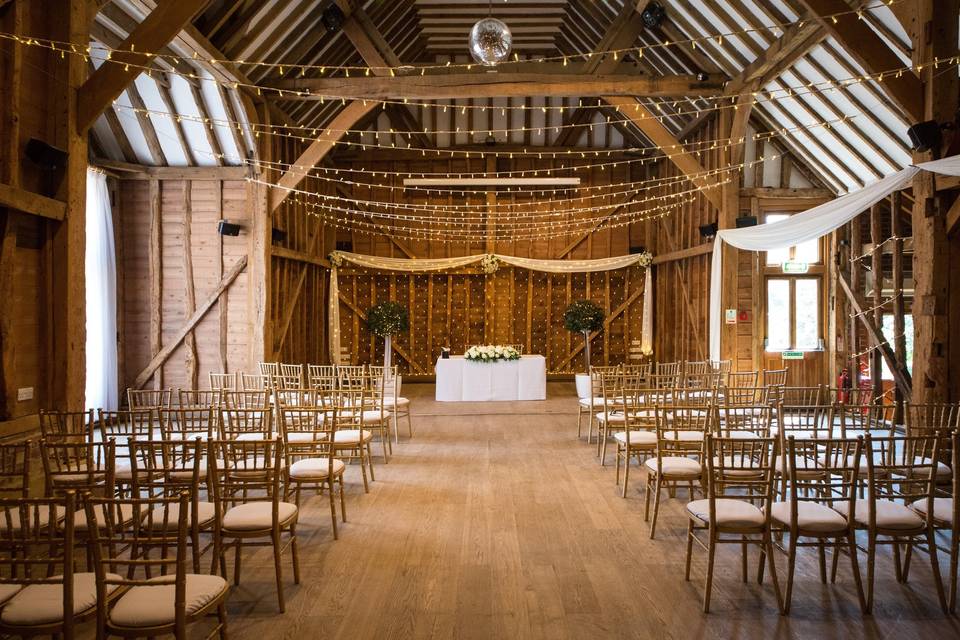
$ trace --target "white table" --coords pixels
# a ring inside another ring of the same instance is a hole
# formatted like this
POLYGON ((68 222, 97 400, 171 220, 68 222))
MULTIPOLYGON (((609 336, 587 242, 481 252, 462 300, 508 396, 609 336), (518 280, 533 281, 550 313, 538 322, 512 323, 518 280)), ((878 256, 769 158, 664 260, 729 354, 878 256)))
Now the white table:
POLYGON ((448 359, 438 358, 436 365, 436 400, 441 402, 480 401, 546 400, 546 361, 542 355, 525 355, 518 360, 487 363, 470 361, 461 356, 452 356, 448 359))

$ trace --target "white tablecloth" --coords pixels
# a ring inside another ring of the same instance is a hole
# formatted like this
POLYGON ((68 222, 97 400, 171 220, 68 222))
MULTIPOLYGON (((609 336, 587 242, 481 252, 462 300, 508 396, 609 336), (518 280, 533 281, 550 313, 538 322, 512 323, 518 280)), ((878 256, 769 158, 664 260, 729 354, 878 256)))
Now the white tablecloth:
POLYGON ((438 359, 436 366, 436 400, 441 402, 480 401, 546 400, 546 363, 543 355, 525 355, 518 360, 482 363, 465 360, 462 356, 452 356, 448 359, 438 359))

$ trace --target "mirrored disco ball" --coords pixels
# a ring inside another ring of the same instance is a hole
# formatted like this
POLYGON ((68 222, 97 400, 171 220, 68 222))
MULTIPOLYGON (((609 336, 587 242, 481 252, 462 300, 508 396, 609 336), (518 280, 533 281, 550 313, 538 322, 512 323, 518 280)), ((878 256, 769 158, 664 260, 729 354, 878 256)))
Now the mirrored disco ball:
POLYGON ((512 34, 505 23, 495 18, 486 18, 477 22, 471 30, 469 41, 469 49, 472 56, 475 61, 484 65, 493 66, 507 59, 512 46, 512 34))

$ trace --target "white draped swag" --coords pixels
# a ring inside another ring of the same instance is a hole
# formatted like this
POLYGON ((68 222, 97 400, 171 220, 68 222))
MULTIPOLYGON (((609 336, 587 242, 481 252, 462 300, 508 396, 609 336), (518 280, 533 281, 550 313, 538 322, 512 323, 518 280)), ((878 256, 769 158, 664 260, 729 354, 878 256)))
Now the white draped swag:
MULTIPOLYGON (((616 270, 640 264, 649 258, 649 254, 640 254, 589 260, 542 260, 509 256, 498 254, 480 254, 460 257, 429 259, 413 259, 380 257, 338 251, 331 255, 332 265, 328 298, 328 331, 331 362, 340 364, 340 312, 337 268, 342 261, 371 269, 417 273, 455 269, 494 259, 504 264, 536 271, 552 273, 589 273, 616 270)), ((648 354, 652 350, 653 330, 652 307, 652 271, 647 267, 645 276, 642 325, 641 349, 648 354)))
POLYGON ((102 171, 91 169, 87 173, 86 236, 85 263, 86 283, 86 374, 85 403, 87 408, 98 407, 107 410, 119 409, 116 293, 116 258, 112 212, 106 176, 102 171))
POLYGON ((720 346, 722 278, 722 243, 726 242, 740 249, 757 252, 781 249, 819 238, 844 225, 879 201, 896 191, 905 189, 920 170, 960 177, 960 156, 952 156, 941 160, 910 166, 862 189, 777 222, 739 229, 725 229, 717 233, 713 251, 711 271, 709 330, 710 340, 710 357, 714 360, 720 360, 720 346))

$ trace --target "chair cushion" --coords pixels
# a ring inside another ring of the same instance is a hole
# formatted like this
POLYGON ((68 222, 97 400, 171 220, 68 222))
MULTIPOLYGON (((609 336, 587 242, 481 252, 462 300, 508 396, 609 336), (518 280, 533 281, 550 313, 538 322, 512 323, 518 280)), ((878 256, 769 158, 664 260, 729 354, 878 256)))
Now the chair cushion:
MULTIPOLYGON (((119 515, 122 522, 117 524, 126 525, 132 522, 134 516, 133 505, 126 503, 119 504, 119 515)), ((84 531, 88 529, 86 514, 86 510, 78 510, 74 516, 74 527, 76 531, 84 531)), ((102 528, 105 524, 104 517, 104 510, 102 506, 98 506, 95 510, 96 521, 98 528, 102 528)))
POLYGON ((762 436, 755 432, 747 430, 735 429, 733 430, 721 430, 723 436, 732 439, 752 440, 761 438, 762 436))
MULTIPOLYGON (((266 501, 256 501, 238 505, 227 510, 223 517, 223 530, 244 531, 269 530, 273 527, 272 514, 272 502, 266 501)), ((278 520, 281 526, 286 525, 291 521, 295 521, 298 514, 296 505, 284 502, 279 502, 278 515, 278 520)))
MULTIPOLYGON (((935 523, 943 525, 948 525, 952 524, 953 512, 954 505, 953 498, 943 497, 934 498, 933 511, 933 518, 935 523)), ((927 502, 924 498, 913 503, 909 506, 918 513, 925 517, 927 516, 927 502)))
MULTIPOLYGON (((763 527, 765 520, 763 512, 756 506, 743 500, 727 498, 719 498, 715 500, 717 525, 721 527, 743 528, 763 527)), ((709 499, 699 499, 686 504, 686 508, 690 515, 705 523, 710 522, 709 505, 709 499)))
POLYGON ((586 408, 597 407, 603 407, 605 403, 605 399, 602 397, 595 397, 591 398, 583 398, 579 400, 579 405, 586 408))
MULTIPOLYGON (((804 460, 802 456, 798 456, 796 465, 797 467, 797 477, 800 479, 809 479, 822 477, 824 472, 818 468, 820 464, 820 461, 804 460)), ((782 456, 778 456, 774 463, 774 470, 777 475, 782 475, 789 474, 789 465, 786 465, 786 458, 782 456)))
POLYGON ((600 412, 595 415, 595 419, 600 422, 621 423, 625 423, 625 415, 620 411, 611 411, 609 412, 600 412))
POLYGON ((395 399, 391 397, 386 397, 382 400, 385 407, 392 407, 396 406, 399 407, 408 406, 410 403, 409 399, 402 397, 398 397, 395 399))
POLYGON ((372 433, 366 430, 346 429, 338 430, 334 435, 334 442, 339 445, 355 445, 361 442, 366 442, 372 439, 372 433))
MULTIPOLYGON (((61 584, 32 584, 25 587, 16 594, 0 612, 0 619, 5 624, 19 626, 31 626, 55 623, 63 619, 63 589, 61 584)), ((73 606, 74 614, 80 614, 97 606, 96 578, 94 573, 75 573, 73 577, 73 606)), ((113 574, 107 574, 109 579, 119 580, 120 576, 113 574)), ((108 584, 108 592, 113 592, 118 586, 108 584)))
POLYGON ((672 431, 664 432, 664 438, 667 440, 675 440, 691 442, 704 441, 704 431, 688 430, 681 430, 676 432, 672 431))
MULTIPOLYGON (((952 471, 950 466, 941 461, 936 461, 936 479, 939 481, 949 480, 952 476, 952 471)), ((927 465, 931 464, 931 460, 927 458, 916 457, 914 461, 914 465, 927 465)), ((919 475, 919 469, 914 475, 919 475)))
MULTIPOLYGON (((667 477, 690 479, 699 478, 702 474, 702 467, 700 462, 690 458, 675 456, 665 456, 660 458, 661 464, 662 474, 667 477)), ((657 458, 650 458, 644 461, 645 466, 651 471, 657 473, 657 458)))
POLYGON ((4 604, 20 591, 22 589, 22 585, 14 584, 8 584, 0 584, 0 605, 4 604))
MULTIPOLYGON (((655 432, 649 431, 631 430, 629 434, 630 442, 630 446, 643 446, 648 447, 656 445, 657 439, 655 432)), ((619 432, 614 434, 616 441, 623 444, 627 442, 627 432, 619 432)))
MULTIPOLYGON (((888 500, 877 500, 877 527, 883 529, 901 529, 905 530, 922 528, 924 524, 924 519, 908 506, 888 500)), ((866 499, 858 499, 855 506, 855 519, 858 524, 865 525, 869 524, 870 501, 866 499)), ((835 505, 837 511, 846 516, 848 509, 848 503, 842 502, 835 505)))
MULTIPOLYGON (((825 505, 800 500, 797 505, 797 515, 799 532, 829 533, 834 532, 842 532, 848 527, 845 517, 833 509, 825 505)), ((791 507, 789 502, 775 502, 771 508, 771 516, 774 521, 786 527, 791 527, 791 507)))
POLYGON ((293 443, 297 444, 301 443, 322 442, 327 441, 327 434, 319 431, 304 431, 300 432, 294 431, 288 431, 286 434, 286 441, 289 443, 293 443))
MULTIPOLYGON (((292 479, 321 479, 326 478, 330 469, 330 465, 328 459, 324 458, 306 458, 293 463, 290 467, 289 476, 292 479)), ((345 465, 343 461, 335 458, 332 463, 332 471, 334 476, 340 475, 345 470, 345 465)))
MULTIPOLYGON (((38 522, 36 523, 41 529, 49 523, 50 511, 49 507, 38 509, 37 518, 38 522)), ((9 509, 11 527, 15 531, 20 531, 21 527, 20 512, 18 509, 9 509)), ((5 531, 7 528, 7 516, 0 511, 0 531, 5 531)), ((55 508, 57 522, 65 517, 65 509, 59 506, 55 508)), ((32 520, 34 516, 32 508, 27 516, 32 520)))
MULTIPOLYGON (((179 504, 171 504, 167 510, 167 522, 165 528, 163 523, 164 513, 164 507, 158 507, 153 510, 152 530, 176 530, 178 526, 179 510, 179 504)), ((214 519, 216 515, 215 504, 201 501, 197 503, 197 513, 200 527, 210 524, 214 519)), ((188 527, 192 525, 192 520, 193 512, 192 508, 188 508, 187 523, 188 527)))
MULTIPOLYGON (((161 576, 148 580, 159 584, 133 586, 119 598, 109 614, 110 624, 122 627, 153 627, 173 624, 175 620, 175 587, 172 576, 161 576)), ((219 576, 209 575, 187 574, 185 586, 185 610, 187 618, 199 612, 226 593, 229 587, 228 583, 219 576)))

